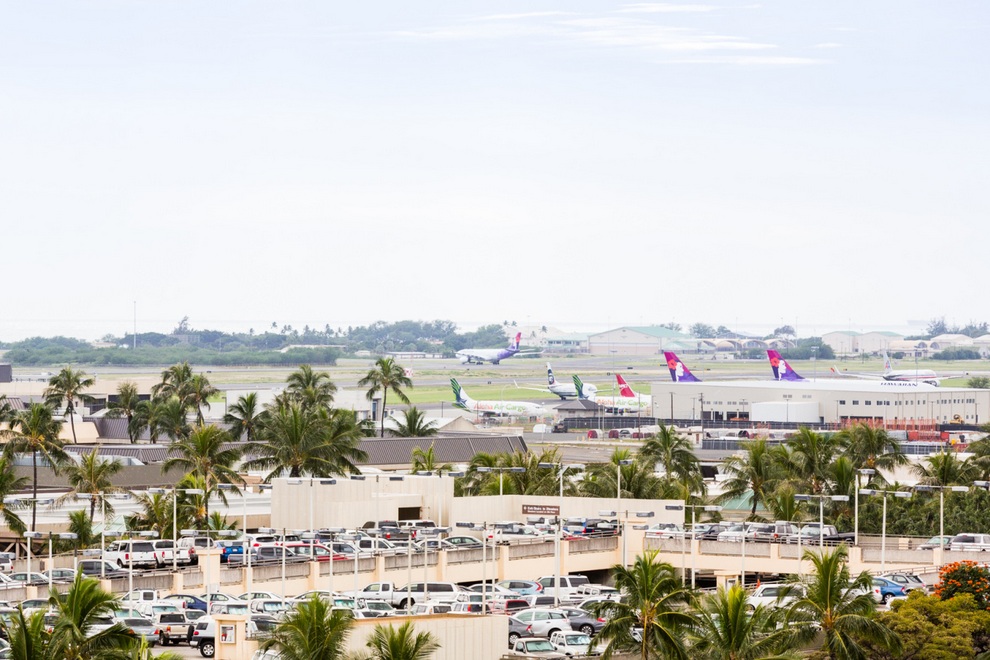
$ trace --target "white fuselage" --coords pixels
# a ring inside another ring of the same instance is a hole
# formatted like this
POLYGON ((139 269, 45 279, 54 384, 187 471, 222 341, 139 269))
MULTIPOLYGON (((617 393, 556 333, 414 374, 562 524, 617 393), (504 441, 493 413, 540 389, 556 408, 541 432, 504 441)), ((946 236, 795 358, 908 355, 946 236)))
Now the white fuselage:
POLYGON ((645 412, 651 408, 652 404, 652 397, 649 395, 638 395, 634 397, 596 395, 589 398, 599 405, 608 409, 645 412))
POLYGON ((542 405, 521 401, 490 401, 468 399, 460 404, 465 410, 471 411, 483 416, 515 416, 540 417, 548 414, 547 409, 542 405))

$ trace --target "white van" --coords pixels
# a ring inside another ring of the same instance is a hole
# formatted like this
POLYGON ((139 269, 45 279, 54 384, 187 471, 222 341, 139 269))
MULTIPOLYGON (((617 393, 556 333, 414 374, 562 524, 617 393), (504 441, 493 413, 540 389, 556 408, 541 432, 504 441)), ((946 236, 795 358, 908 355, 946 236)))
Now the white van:
POLYGON ((954 552, 958 551, 971 552, 986 551, 990 550, 990 535, 986 534, 976 534, 962 533, 954 536, 948 544, 948 550, 954 552))

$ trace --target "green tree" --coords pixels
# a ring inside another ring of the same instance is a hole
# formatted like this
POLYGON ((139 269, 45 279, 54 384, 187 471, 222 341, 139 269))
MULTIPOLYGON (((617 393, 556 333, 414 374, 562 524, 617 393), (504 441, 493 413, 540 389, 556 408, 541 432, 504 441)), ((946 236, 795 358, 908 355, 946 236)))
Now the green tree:
MULTIPOLYGON (((123 470, 123 464, 110 457, 100 457, 98 447, 94 450, 79 457, 78 463, 72 462, 67 463, 63 471, 67 478, 71 490, 59 499, 60 503, 73 498, 78 494, 87 494, 91 496, 89 506, 89 514, 90 520, 94 518, 100 494, 122 493, 124 489, 113 485, 113 477, 123 470)), ((110 501, 106 501, 102 506, 107 515, 113 515, 113 507, 110 501)))
POLYGON ((165 399, 175 396, 188 407, 188 398, 190 387, 190 383, 193 377, 192 369, 188 362, 173 365, 161 372, 161 382, 153 386, 151 392, 154 398, 165 399))
MULTIPOLYGON (((857 469, 865 468, 877 470, 877 474, 870 479, 881 483, 880 470, 888 471, 900 466, 906 465, 910 462, 902 449, 899 442, 888 434, 885 429, 877 428, 865 423, 858 423, 839 432, 836 439, 845 447, 844 453, 857 469)), ((860 479, 860 486, 864 485, 860 479)))
POLYGON ((37 519, 38 477, 38 458, 40 454, 58 475, 60 468, 70 460, 64 450, 59 435, 61 431, 62 423, 54 418, 52 410, 48 405, 36 403, 21 411, 9 422, 9 428, 0 431, 0 439, 5 439, 7 443, 4 448, 6 457, 11 463, 15 453, 32 453, 32 475, 31 530, 36 529, 37 519))
POLYGON ((322 371, 314 371, 311 365, 305 363, 287 377, 286 392, 291 399, 308 408, 330 408, 338 388, 332 381, 328 372, 322 371))
POLYGON ((435 636, 427 631, 416 634, 411 621, 407 621, 397 628, 391 626, 376 625, 365 645, 371 650, 371 660, 427 660, 441 647, 435 636))
POLYGON ((640 460, 657 464, 662 472, 665 480, 679 484, 685 496, 680 499, 687 499, 693 494, 704 495, 706 491, 699 460, 693 450, 690 440, 677 432, 674 428, 661 425, 657 434, 645 442, 640 451, 640 460))
POLYGON ((799 657, 796 651, 797 639, 794 630, 784 625, 785 613, 782 608, 762 605, 755 606, 749 602, 747 593, 739 584, 727 589, 721 588, 714 594, 703 595, 694 608, 695 624, 690 634, 691 644, 691 656, 700 660, 780 660, 799 657))
POLYGON ((750 500, 750 520, 759 519, 756 512, 759 505, 770 509, 769 500, 784 473, 765 438, 756 438, 742 444, 743 453, 729 456, 723 464, 723 471, 728 477, 722 484, 722 492, 716 500, 722 503, 749 495, 750 500))
POLYGON ((94 539, 99 541, 99 537, 94 536, 92 516, 91 518, 84 509, 73 511, 68 513, 69 520, 68 531, 77 535, 76 540, 69 542, 69 545, 77 549, 82 549, 90 546, 94 544, 94 539))
POLYGON ((826 491, 829 480, 829 468, 842 449, 842 439, 836 434, 820 434, 802 426, 797 433, 786 441, 786 451, 776 450, 775 456, 787 473, 787 479, 798 487, 806 486, 812 494, 822 494, 826 491))
POLYGON ((876 618, 875 605, 872 594, 872 576, 865 571, 852 580, 846 563, 847 551, 844 545, 830 551, 817 552, 805 550, 803 559, 812 563, 812 574, 805 586, 805 595, 789 606, 788 621, 799 626, 802 639, 808 642, 820 633, 823 638, 822 650, 830 660, 866 660, 869 656, 864 644, 886 649, 895 654, 900 651, 900 638, 876 618))
POLYGON ((371 401, 380 390, 382 394, 382 420, 381 437, 384 437, 384 418, 387 408, 387 397, 389 391, 393 392, 401 402, 408 404, 409 400, 401 388, 406 387, 411 388, 413 384, 410 378, 406 375, 405 370, 392 359, 387 357, 376 360, 375 367, 366 374, 358 383, 358 387, 368 387, 367 398, 371 401))
POLYGON ((966 387, 972 389, 990 389, 990 377, 984 376, 975 376, 968 379, 966 387))
POLYGON ((358 448, 362 435, 351 411, 318 409, 305 406, 297 402, 292 402, 285 406, 270 409, 259 431, 259 441, 251 445, 248 450, 255 457, 244 464, 246 470, 269 470, 264 480, 269 481, 287 472, 289 477, 296 478, 303 476, 320 477, 341 476, 360 473, 355 462, 366 460, 366 454, 358 448))
POLYGON ((26 488, 29 481, 26 477, 22 477, 17 475, 10 457, 3 454, 0 458, 0 517, 8 528, 19 536, 28 530, 17 512, 18 505, 14 499, 7 500, 26 488))
POLYGON ((279 653, 280 660, 340 660, 345 657, 347 639, 350 633, 353 619, 349 613, 333 609, 329 601, 314 597, 291 610, 272 632, 263 637, 259 647, 263 650, 275 650, 279 653))
POLYGON ((662 499, 665 493, 664 482, 655 476, 653 464, 648 461, 633 460, 631 451, 627 448, 614 448, 609 462, 589 465, 580 485, 581 492, 586 496, 604 498, 616 498, 619 473, 621 470, 622 497, 636 499, 662 499), (631 464, 625 465, 621 462, 632 460, 631 464))
POLYGON ((77 443, 74 421, 75 401, 89 402, 91 398, 83 392, 94 385, 95 380, 87 375, 83 370, 75 371, 67 366, 50 379, 44 394, 47 403, 55 409, 65 404, 65 414, 69 419, 72 432, 73 444, 77 443))
POLYGON ((393 416, 391 416, 396 423, 396 429, 389 429, 389 434, 398 437, 429 437, 434 436, 438 433, 436 421, 428 421, 424 412, 420 411, 417 407, 413 406, 404 412, 402 422, 393 416))
POLYGON ((132 444, 136 443, 142 429, 134 423, 138 412, 138 407, 141 401, 136 383, 130 382, 121 382, 117 388, 117 400, 109 403, 107 417, 124 417, 127 421, 127 428, 129 439, 132 444))
POLYGON ((415 447, 412 451, 412 460, 411 473, 424 472, 434 473, 442 471, 450 471, 452 468, 451 464, 439 462, 435 453, 434 445, 432 442, 425 451, 420 447, 415 447))
POLYGON ((205 421, 203 413, 203 408, 210 409, 209 398, 219 393, 219 390, 213 386, 205 375, 201 374, 196 374, 190 379, 188 387, 187 400, 188 404, 196 410, 196 424, 203 427, 205 421))
POLYGON ((138 512, 127 516, 125 520, 127 529, 137 531, 154 531, 158 533, 159 538, 171 538, 173 529, 172 519, 173 515, 173 494, 152 494, 143 492, 135 494, 136 501, 140 508, 138 512))
POLYGON ((256 391, 239 397, 235 403, 228 407, 226 413, 223 418, 223 422, 231 426, 230 433, 234 440, 240 440, 244 438, 248 443, 256 441, 258 428, 262 422, 264 413, 258 401, 256 391))
POLYGON ((990 629, 990 613, 977 605, 971 594, 961 594, 945 601, 917 590, 911 592, 906 600, 894 601, 889 612, 882 612, 878 615, 881 623, 889 628, 902 639, 901 653, 895 654, 884 648, 876 648, 864 643, 869 657, 874 660, 900 660, 906 658, 915 658, 927 660, 972 660, 977 657, 984 657, 988 650, 988 640, 987 633, 990 629))
POLYGON ((612 570, 616 587, 626 595, 624 602, 607 601, 592 605, 593 613, 607 620, 596 638, 607 643, 602 658, 609 660, 615 653, 634 648, 643 660, 654 658, 688 658, 685 635, 695 621, 685 607, 690 599, 690 592, 684 588, 672 565, 657 560, 657 551, 646 551, 629 567, 617 564, 612 570), (641 628, 641 640, 638 644, 631 634, 634 627, 641 628))
POLYGON ((925 456, 920 463, 912 464, 912 471, 919 477, 922 484, 943 486, 960 485, 970 485, 978 474, 977 463, 972 463, 960 459, 955 452, 941 452, 925 456))
POLYGON ((163 474, 175 467, 181 468, 191 475, 203 480, 205 507, 203 521, 209 518, 209 499, 215 492, 226 503, 225 491, 219 489, 218 484, 232 484, 232 492, 239 492, 238 485, 243 485, 244 481, 232 467, 240 456, 240 450, 224 448, 224 444, 230 441, 230 436, 218 427, 212 425, 197 427, 188 438, 172 444, 168 452, 169 458, 163 463, 163 474))

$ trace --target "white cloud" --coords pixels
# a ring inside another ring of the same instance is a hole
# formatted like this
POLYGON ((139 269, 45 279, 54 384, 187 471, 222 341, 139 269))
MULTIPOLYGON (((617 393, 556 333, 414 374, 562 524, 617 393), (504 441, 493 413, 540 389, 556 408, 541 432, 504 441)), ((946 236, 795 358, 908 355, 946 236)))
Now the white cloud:
POLYGON ((842 47, 842 44, 833 42, 826 42, 824 43, 815 44, 813 47, 817 49, 831 49, 838 48, 842 47))
POLYGON ((620 13, 704 13, 713 11, 718 7, 710 5, 676 4, 662 3, 634 3, 636 4, 625 5, 616 11, 620 13))
POLYGON ((683 58, 661 61, 661 63, 686 64, 718 64, 738 66, 768 66, 772 65, 785 66, 797 66, 823 64, 826 60, 798 57, 776 56, 729 55, 727 56, 718 56, 691 58, 683 58))
POLYGON ((471 20, 480 21, 499 21, 516 20, 528 18, 535 18, 559 16, 573 15, 574 12, 562 11, 543 11, 541 12, 535 12, 508 14, 496 14, 479 17, 471 20))

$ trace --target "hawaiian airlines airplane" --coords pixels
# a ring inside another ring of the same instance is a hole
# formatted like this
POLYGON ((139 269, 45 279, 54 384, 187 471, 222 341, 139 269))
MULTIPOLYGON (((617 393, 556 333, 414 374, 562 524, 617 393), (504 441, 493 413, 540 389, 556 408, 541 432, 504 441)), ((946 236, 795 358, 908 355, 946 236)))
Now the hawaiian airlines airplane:
POLYGON ((701 382, 701 379, 694 376, 685 364, 673 353, 673 352, 665 351, 664 355, 671 377, 674 382, 701 382))
POLYGON ((535 388, 523 387, 516 385, 519 389, 525 389, 554 394, 565 400, 569 398, 593 398, 597 391, 597 386, 590 384, 583 384, 581 391, 574 383, 564 383, 556 381, 550 363, 547 363, 547 376, 548 388, 535 388))
MULTIPOLYGON (((642 395, 634 391, 624 380, 621 375, 616 374, 616 378, 619 389, 619 396, 609 396, 596 393, 592 395, 587 395, 581 398, 586 398, 609 410, 624 411, 646 411, 650 409, 652 404, 652 395, 642 395)), ((584 385, 580 378, 575 375, 573 380, 579 394, 585 391, 588 386, 584 385)))
POLYGON ((789 381, 793 382, 807 380, 796 373, 778 351, 770 348, 767 353, 775 381, 789 381))
POLYGON ((497 365, 502 360, 517 355, 537 354, 541 351, 529 351, 520 353, 521 333, 517 333, 514 340, 510 342, 507 348, 503 349, 485 348, 463 349, 455 354, 462 363, 471 363, 482 364, 486 362, 497 365))
POLYGON ((451 378, 450 382, 455 396, 455 406, 464 410, 477 413, 482 416, 503 416, 540 417, 548 415, 549 411, 543 406, 523 401, 481 401, 471 399, 455 379, 451 378))
POLYGON ((831 372, 839 376, 865 379, 893 381, 921 382, 936 386, 940 384, 940 377, 932 370, 928 369, 906 370, 892 370, 891 361, 885 350, 881 352, 884 362, 884 371, 881 375, 873 374, 844 372, 839 370, 835 367, 831 367, 831 372))

